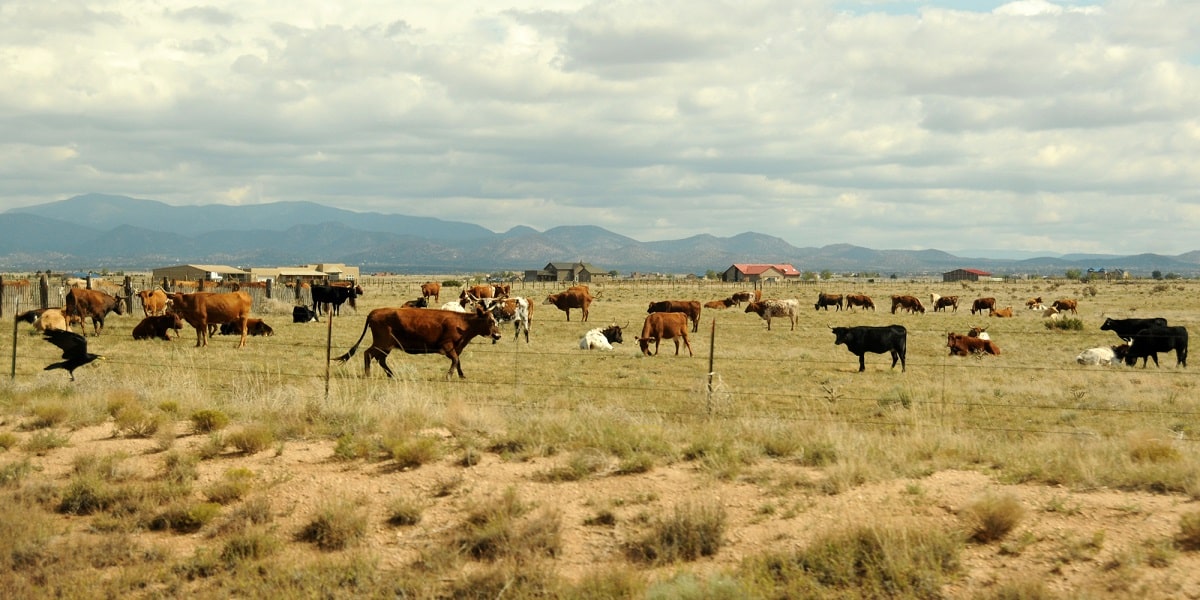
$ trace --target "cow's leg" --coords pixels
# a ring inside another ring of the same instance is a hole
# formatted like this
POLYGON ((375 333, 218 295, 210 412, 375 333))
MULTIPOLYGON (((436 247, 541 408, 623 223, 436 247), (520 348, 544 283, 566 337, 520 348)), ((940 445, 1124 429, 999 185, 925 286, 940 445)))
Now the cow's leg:
POLYGON ((245 348, 247 338, 248 320, 244 315, 240 320, 241 337, 240 342, 238 348, 245 348))
POLYGON ((859 372, 861 372, 865 371, 865 351, 864 353, 860 353, 858 356, 860 365, 859 372))
POLYGON ((767 317, 766 319, 766 323, 768 331, 772 330, 771 329, 771 321, 770 317, 767 317))
MULTIPOLYGON (((896 365, 899 359, 899 355, 895 350, 891 351, 891 356, 893 360, 891 367, 893 370, 896 365)), ((903 372, 903 368, 902 366, 902 370, 903 372)))
POLYGON ((568 309, 565 309, 566 315, 566 319, 569 323, 570 319, 570 308, 566 308, 568 309))
MULTIPOLYGON (((689 338, 685 335, 681 337, 683 337, 683 341, 687 348, 689 352, 689 356, 694 356, 692 349, 689 338)), ((677 345, 677 355, 678 353, 678 343, 677 345)))

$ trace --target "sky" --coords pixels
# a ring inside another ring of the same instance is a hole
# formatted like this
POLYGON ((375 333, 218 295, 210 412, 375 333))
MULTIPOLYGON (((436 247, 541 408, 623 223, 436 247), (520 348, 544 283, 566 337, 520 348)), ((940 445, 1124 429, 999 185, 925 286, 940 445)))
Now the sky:
POLYGON ((0 18, 0 212, 96 191, 175 204, 249 204, 301 200, 350 209, 468 221, 500 233, 516 226, 596 225, 641 241, 759 232, 802 246, 848 243, 872 248, 1177 254, 1200 249, 1200 5, 1196 0, 640 0, 272 1, 2 0, 0 18))

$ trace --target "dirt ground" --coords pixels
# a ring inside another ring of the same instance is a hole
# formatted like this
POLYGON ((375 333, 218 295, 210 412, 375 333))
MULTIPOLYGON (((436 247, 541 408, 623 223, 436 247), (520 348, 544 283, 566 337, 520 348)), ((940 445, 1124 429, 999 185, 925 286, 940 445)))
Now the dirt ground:
MULTIPOLYGON (((822 494, 817 486, 781 486, 779 482, 820 482, 823 471, 782 461, 761 461, 736 481, 719 481, 687 461, 658 467, 639 475, 598 474, 579 482, 541 483, 534 476, 555 465, 555 457, 507 463, 494 454, 484 454, 480 463, 470 468, 455 464, 452 456, 414 469, 397 471, 388 463, 334 461, 332 441, 293 442, 253 455, 231 454, 201 462, 197 491, 232 467, 250 468, 268 491, 277 527, 286 536, 299 530, 322 502, 337 498, 362 500, 371 515, 367 545, 387 568, 402 567, 416 558, 421 549, 444 541, 446 532, 462 520, 464 508, 512 487, 522 499, 539 507, 556 507, 563 519, 563 551, 556 562, 561 575, 575 577, 610 566, 629 566, 619 547, 638 515, 660 515, 684 501, 716 501, 727 510, 726 542, 715 557, 687 566, 694 571, 731 570, 744 558, 767 552, 801 548, 814 536, 861 522, 920 521, 949 528, 961 525, 960 509, 986 493, 1012 494, 1026 510, 1020 525, 1003 541, 967 547, 960 576, 943 591, 950 598, 971 598, 1012 579, 1040 578, 1048 589, 1065 597, 1200 598, 1200 555, 1172 550, 1168 560, 1151 560, 1149 547, 1169 547, 1182 515, 1200 509, 1186 497, 1106 490, 1078 491, 1040 485, 1001 485, 978 471, 942 471, 926 477, 865 485, 837 495, 822 494), (390 501, 404 497, 417 499, 426 506, 419 524, 407 528, 387 525, 384 514, 390 501), (583 523, 605 508, 617 515, 616 527, 590 526, 583 523)), ((111 424, 71 431, 70 445, 32 459, 39 470, 30 477, 62 484, 69 478, 75 455, 125 453, 138 476, 153 478, 164 462, 153 440, 113 438, 111 424)), ((189 535, 141 532, 141 541, 172 549, 178 559, 191 555, 199 547, 216 543, 205 530, 189 535)), ((205 442, 204 435, 179 436, 174 448, 185 450, 205 442)), ((87 518, 63 517, 66 526, 78 532, 87 531, 87 518)), ((288 552, 311 552, 305 544, 294 543, 288 552)))

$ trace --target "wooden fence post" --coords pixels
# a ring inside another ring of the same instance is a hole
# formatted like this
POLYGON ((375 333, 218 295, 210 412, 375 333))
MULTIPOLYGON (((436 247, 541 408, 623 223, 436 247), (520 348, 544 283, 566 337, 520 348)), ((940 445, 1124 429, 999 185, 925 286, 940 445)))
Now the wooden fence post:
POLYGON ((49 308, 49 291, 48 274, 41 274, 39 278, 40 308, 49 308))

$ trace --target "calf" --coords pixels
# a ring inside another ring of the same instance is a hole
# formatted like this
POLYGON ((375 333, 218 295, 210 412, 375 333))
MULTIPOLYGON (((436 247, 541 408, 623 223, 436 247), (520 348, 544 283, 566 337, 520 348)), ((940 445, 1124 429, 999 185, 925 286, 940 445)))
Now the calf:
POLYGON ((1042 298, 1040 297, 1036 297, 1027 299, 1025 304, 1027 309, 1034 310, 1040 310, 1044 309, 1042 298))
POLYGON ((1147 365, 1147 359, 1152 358, 1158 367, 1157 353, 1175 351, 1177 359, 1177 367, 1186 367, 1186 362, 1188 351, 1188 334, 1186 328, 1181 326, 1170 326, 1164 327, 1158 326, 1141 330, 1134 335, 1129 345, 1129 350, 1125 357, 1125 363, 1130 366, 1134 366, 1138 358, 1142 358, 1144 369, 1147 365))
POLYGON ((641 351, 646 355, 651 355, 649 348, 650 341, 654 342, 654 355, 658 354, 660 341, 664 339, 674 339, 676 354, 679 355, 680 339, 686 346, 690 356, 694 356, 688 337, 688 317, 682 313, 655 312, 648 315, 645 319, 641 336, 637 338, 641 351))
POLYGON ((514 342, 519 339, 523 331, 525 340, 528 344, 533 306, 525 297, 504 297, 496 302, 496 309, 493 313, 499 325, 510 320, 514 323, 514 342))
POLYGON ((161 315, 155 315, 147 316, 132 329, 132 336, 134 340, 141 340, 159 338, 170 342, 169 331, 174 329, 178 338, 183 327, 183 322, 177 313, 172 312, 161 315))
POLYGON ((762 319, 766 320, 767 330, 771 330, 771 319, 774 317, 787 317, 791 324, 791 329, 794 330, 799 312, 799 304, 797 300, 791 299, 770 299, 763 301, 753 301, 748 304, 745 313, 757 313, 762 319))
POLYGON ((317 320, 316 312, 312 309, 306 306, 295 306, 293 309, 293 323, 305 323, 315 321, 317 320))
POLYGON ((401 307, 408 308, 428 308, 428 301, 426 297, 422 296, 414 300, 410 300, 405 302, 401 307))
POLYGON ((622 328, 614 323, 606 328, 596 328, 588 331, 581 339, 579 345, 580 349, 589 350, 603 350, 610 351, 615 348, 611 344, 618 343, 623 343, 622 332, 622 328))
MULTIPOLYGON (((246 321, 247 334, 253 336, 273 336, 273 329, 260 319, 254 318, 248 318, 246 321)), ((219 334, 224 335, 239 335, 240 331, 238 323, 234 322, 220 324, 219 334)))
POLYGON ((1001 309, 994 309, 989 310, 989 317, 1006 318, 1013 318, 1013 311, 1011 306, 1001 309))
POLYGON ((42 311, 34 318, 33 325, 37 331, 58 330, 67 330, 71 324, 80 321, 78 317, 73 315, 68 318, 62 309, 50 308, 42 311))
POLYGON ((947 338, 947 345, 950 350, 950 355, 964 356, 978 354, 984 354, 999 355, 1000 351, 997 345, 989 339, 985 339, 977 337, 971 337, 951 332, 947 338))
POLYGON ((900 325, 883 326, 831 327, 832 332, 835 336, 835 345, 845 344, 850 352, 858 356, 859 360, 859 372, 865 371, 865 352, 890 353, 893 361, 892 369, 899 360, 903 373, 907 367, 905 362, 907 334, 906 328, 900 325))
POLYGON ((1098 347, 1083 350, 1076 358, 1076 363, 1083 365, 1118 365, 1123 363, 1130 347, 1128 343, 1119 345, 1098 347))
POLYGON ((1118 319, 1106 318, 1105 322, 1100 326, 1100 330, 1112 331, 1121 339, 1127 341, 1131 340, 1137 332, 1152 327, 1168 327, 1167 319, 1159 317, 1160 318, 1142 318, 1118 319))

